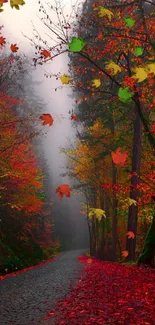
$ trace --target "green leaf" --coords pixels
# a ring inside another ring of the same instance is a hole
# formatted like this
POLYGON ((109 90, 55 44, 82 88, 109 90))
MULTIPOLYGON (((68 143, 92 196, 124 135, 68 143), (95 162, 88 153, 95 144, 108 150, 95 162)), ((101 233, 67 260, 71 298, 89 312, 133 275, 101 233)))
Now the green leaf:
POLYGON ((135 23, 135 22, 132 18, 128 17, 129 18, 125 18, 124 21, 126 23, 126 27, 133 27, 135 23))
POLYGON ((141 56, 143 54, 144 50, 142 47, 136 47, 134 53, 135 56, 141 56))
POLYGON ((125 103, 129 100, 130 100, 133 94, 134 93, 130 92, 129 87, 124 88, 124 89, 120 87, 118 92, 118 96, 119 96, 121 101, 125 103))
POLYGON ((69 46, 69 51, 74 52, 79 52, 83 49, 86 44, 86 42, 81 38, 72 37, 72 41, 69 43, 66 44, 69 46))

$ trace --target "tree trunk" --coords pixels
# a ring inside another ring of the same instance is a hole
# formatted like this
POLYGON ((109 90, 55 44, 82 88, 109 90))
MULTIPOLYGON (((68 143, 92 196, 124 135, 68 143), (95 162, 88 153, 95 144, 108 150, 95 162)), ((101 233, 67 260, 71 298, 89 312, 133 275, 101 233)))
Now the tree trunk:
POLYGON ((117 207, 116 190, 115 188, 116 182, 117 171, 115 165, 112 160, 112 206, 113 204, 112 211, 112 260, 114 263, 117 259, 116 253, 117 247, 117 207))
MULTIPOLYGON (((139 115, 137 111, 135 115, 134 130, 133 141, 132 162, 132 169, 131 174, 132 172, 130 191, 130 198, 136 201, 138 201, 137 200, 139 196, 139 192, 137 188, 137 186, 139 183, 140 164, 141 162, 141 120, 139 115)), ((127 236, 126 247, 127 252, 128 250, 128 255, 127 260, 130 261, 135 261, 136 255, 135 257, 136 242, 137 224, 138 210, 138 206, 133 204, 129 206, 128 215, 128 224, 127 231, 132 231, 135 235, 134 239, 132 238, 129 239, 127 236)))
POLYGON ((137 261, 138 266, 139 265, 142 264, 146 265, 145 264, 152 267, 155 267, 154 263, 155 251, 155 214, 153 217, 152 223, 149 228, 146 237, 144 245, 142 252, 139 257, 137 261))
MULTIPOLYGON (((144 246, 142 252, 139 257, 137 261, 138 266, 139 265, 142 264, 150 266, 155 268, 155 260, 154 262, 155 254, 155 211, 154 214, 152 222, 148 230, 145 241, 144 246)), ((155 197, 153 200, 155 201, 155 197)))

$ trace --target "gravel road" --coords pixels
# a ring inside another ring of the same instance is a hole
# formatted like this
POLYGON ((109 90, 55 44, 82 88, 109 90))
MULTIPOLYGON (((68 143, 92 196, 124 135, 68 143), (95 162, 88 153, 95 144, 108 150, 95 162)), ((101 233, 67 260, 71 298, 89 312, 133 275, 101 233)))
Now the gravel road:
POLYGON ((77 259, 78 256, 83 254, 87 249, 82 250, 67 251, 63 253, 54 260, 40 267, 33 269, 22 274, 19 274, 14 277, 9 277, 0 281, 0 325, 47 325, 52 324, 48 321, 42 321, 48 311, 54 307, 54 303, 68 294, 70 283, 74 284, 79 276, 85 264, 79 262, 77 259), (77 270, 77 274, 73 272, 77 270))

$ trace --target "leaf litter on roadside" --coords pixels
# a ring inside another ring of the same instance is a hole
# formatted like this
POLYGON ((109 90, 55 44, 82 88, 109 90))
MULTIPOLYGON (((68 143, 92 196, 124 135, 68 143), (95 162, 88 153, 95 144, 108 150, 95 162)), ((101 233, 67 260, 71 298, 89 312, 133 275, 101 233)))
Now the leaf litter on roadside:
POLYGON ((155 325, 155 291, 154 287, 155 281, 155 273, 153 269, 148 268, 146 269, 140 268, 134 265, 129 267, 115 263, 106 262, 102 262, 92 257, 90 263, 90 258, 85 256, 81 256, 77 259, 84 263, 88 263, 84 268, 79 279, 68 295, 66 299, 62 299, 55 304, 55 309, 50 310, 44 320, 48 320, 51 319, 51 325, 53 320, 55 325, 78 325, 88 325, 92 324, 109 325, 155 325))

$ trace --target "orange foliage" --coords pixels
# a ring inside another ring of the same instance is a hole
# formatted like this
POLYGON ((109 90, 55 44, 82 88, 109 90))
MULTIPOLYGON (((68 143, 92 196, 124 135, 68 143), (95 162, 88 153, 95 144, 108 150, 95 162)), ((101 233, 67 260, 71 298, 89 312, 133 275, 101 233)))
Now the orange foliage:
POLYGON ((63 195, 66 195, 66 197, 70 197, 70 191, 72 190, 68 184, 62 184, 64 185, 60 185, 56 190, 56 193, 58 193, 58 196, 61 200, 63 197, 63 195))

